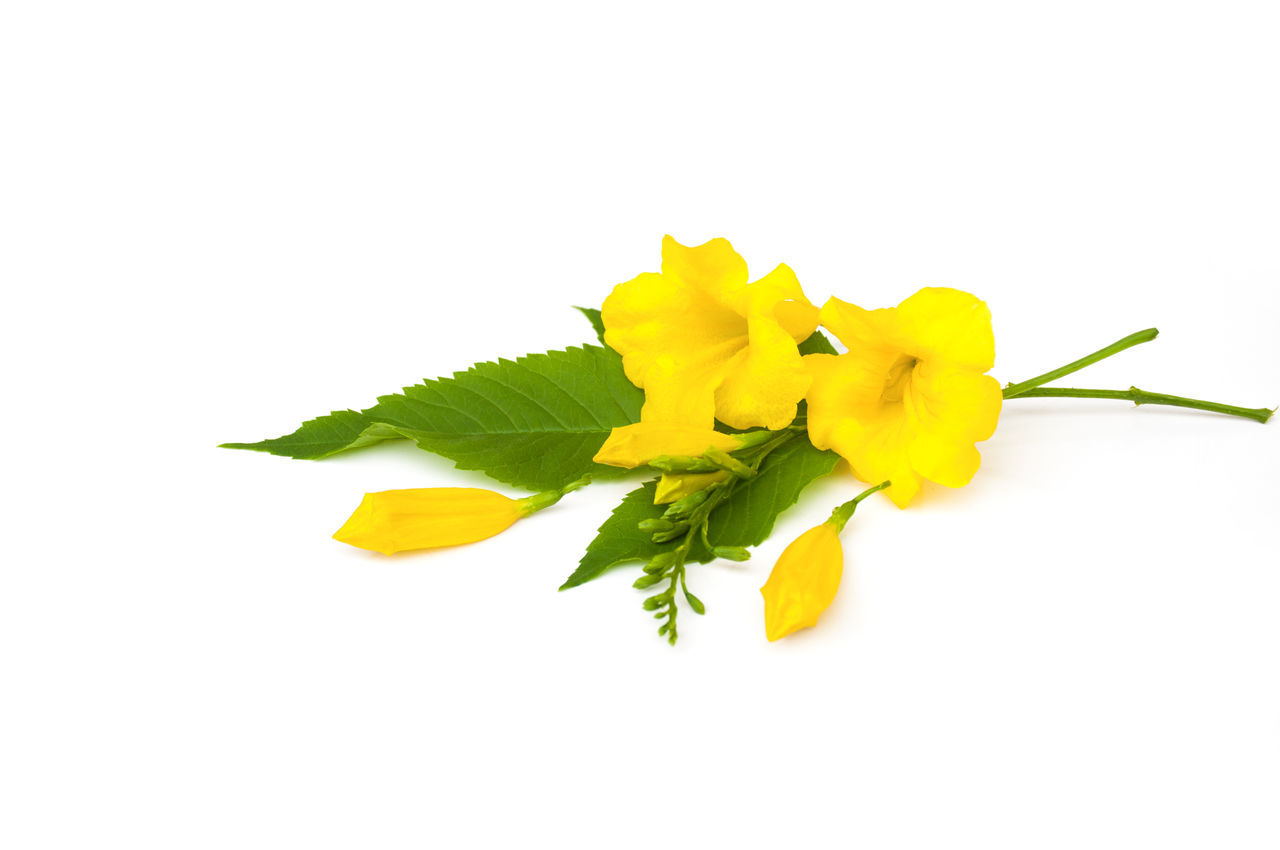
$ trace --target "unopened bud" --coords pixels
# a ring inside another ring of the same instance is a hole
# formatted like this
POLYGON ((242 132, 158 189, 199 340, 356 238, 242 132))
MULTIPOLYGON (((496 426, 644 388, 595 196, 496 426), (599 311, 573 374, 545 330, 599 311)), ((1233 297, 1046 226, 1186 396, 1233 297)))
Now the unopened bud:
POLYGON ((663 472, 711 472, 721 467, 702 457, 670 455, 660 455, 649 460, 648 465, 663 472))
POLYGON ((664 513, 664 517, 677 517, 689 514, 706 500, 710 494, 709 490, 705 489, 691 493, 670 505, 664 513))
POLYGON ((704 453, 703 458, 715 466, 725 470, 742 479, 748 479, 756 476, 756 471, 722 450, 711 448, 704 453))
POLYGON ((688 522, 681 522, 676 524, 670 530, 653 534, 651 538, 652 542, 657 543, 664 543, 678 538, 686 534, 690 526, 688 522))
POLYGON ((663 518, 651 518, 640 521, 637 525, 638 529, 644 533, 653 533, 673 530, 675 526, 670 520, 663 518))

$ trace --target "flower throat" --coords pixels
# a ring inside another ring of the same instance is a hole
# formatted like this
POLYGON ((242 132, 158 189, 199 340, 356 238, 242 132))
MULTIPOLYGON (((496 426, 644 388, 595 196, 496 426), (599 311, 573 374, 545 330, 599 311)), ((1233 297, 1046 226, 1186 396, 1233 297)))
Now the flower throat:
POLYGON ((881 396, 881 403, 897 403, 902 401, 906 389, 910 382, 913 371, 919 360, 911 355, 902 354, 894 362, 887 371, 883 390, 881 396))

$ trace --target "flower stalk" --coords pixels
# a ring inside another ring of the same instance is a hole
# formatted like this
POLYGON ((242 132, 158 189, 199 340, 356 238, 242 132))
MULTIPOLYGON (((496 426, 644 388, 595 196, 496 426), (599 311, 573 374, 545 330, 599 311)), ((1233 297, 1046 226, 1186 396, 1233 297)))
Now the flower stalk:
POLYGON ((1043 385, 1132 347, 1155 339, 1159 332, 1156 328, 1149 328, 1129 335, 1078 360, 1025 381, 1006 385, 1002 392, 1005 400, 1020 398, 1055 397, 1111 399, 1132 401, 1137 406, 1145 404, 1172 406, 1201 410, 1252 419, 1265 424, 1276 410, 1265 408, 1248 408, 1215 402, 1146 391, 1133 386, 1126 390, 1116 390, 1073 388, 1048 388, 1043 385))
POLYGON ((1150 392, 1131 386, 1128 390, 1114 390, 1075 388, 1035 388, 1023 391, 1015 398, 1056 397, 1111 399, 1132 401, 1136 406, 1146 404, 1172 406, 1220 413, 1250 419, 1265 424, 1276 410, 1267 408, 1247 408, 1208 401, 1150 392))
POLYGON ((752 437, 750 449, 733 460, 743 468, 741 472, 693 493, 668 506, 663 518, 656 520, 644 520, 638 526, 642 532, 651 533, 653 542, 662 543, 680 539, 680 543, 673 549, 655 556, 644 568, 644 573, 632 586, 643 590, 667 581, 666 588, 644 600, 643 609, 654 612, 655 619, 664 620, 657 632, 674 645, 678 639, 676 594, 680 591, 694 613, 705 614, 705 606, 687 587, 686 563, 697 540, 715 557, 738 561, 750 559, 750 552, 739 546, 714 546, 709 539, 709 520, 713 511, 729 498, 738 484, 748 481, 757 474, 762 461, 773 451, 802 433, 792 428, 775 432, 762 431, 763 437, 752 437))
POLYGON ((1159 331, 1155 328, 1149 328, 1129 335, 1101 349, 1063 366, 1017 384, 1009 384, 1003 390, 1004 399, 1009 399, 1020 396, 1032 389, 1084 368, 1134 346, 1153 340, 1158 336, 1159 331))

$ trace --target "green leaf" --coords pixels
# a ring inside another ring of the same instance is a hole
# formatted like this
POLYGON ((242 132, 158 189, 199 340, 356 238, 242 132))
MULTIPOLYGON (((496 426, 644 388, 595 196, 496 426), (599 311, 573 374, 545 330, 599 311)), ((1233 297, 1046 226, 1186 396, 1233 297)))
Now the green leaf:
POLYGON ((801 355, 820 353, 827 354, 837 354, 838 352, 828 338, 820 331, 820 330, 817 330, 797 346, 801 355))
POLYGON ((768 537, 778 516, 797 501, 802 491, 815 480, 832 472, 840 458, 834 452, 817 450, 804 434, 770 453, 761 465, 759 474, 748 482, 738 485, 728 499, 711 514, 708 529, 708 536, 713 546, 757 546, 768 537))
MULTIPOLYGON (((713 546, 756 546, 768 537, 778 516, 796 502, 802 491, 816 479, 830 473, 840 459, 835 453, 814 448, 805 435, 801 435, 770 453, 761 466, 756 478, 738 483, 730 496, 711 513, 708 536, 713 546)), ((678 544, 679 540, 663 544, 653 544, 650 534, 640 531, 637 526, 642 520, 660 518, 667 505, 653 505, 656 482, 651 481, 630 492, 600 527, 575 571, 559 589, 564 590, 594 579, 615 565, 636 561, 646 561, 678 544)), ((707 562, 712 556, 699 539, 692 547, 689 560, 707 562)))
POLYGON ((307 423, 292 435, 259 443, 230 445, 294 457, 315 458, 400 435, 414 440, 420 448, 451 458, 461 470, 479 470, 502 482, 533 490, 556 489, 588 473, 600 476, 622 474, 625 470, 596 464, 591 460, 613 428, 638 421, 644 394, 624 377, 620 356, 608 349, 590 345, 477 365, 463 373, 405 388, 402 393, 380 397, 377 405, 358 414, 349 410, 307 423))
POLYGON ((641 532, 637 526, 642 520, 660 518, 667 506, 654 504, 656 480, 647 482, 640 487, 628 493, 601 526, 582 557, 578 567, 561 586, 560 591, 577 586, 597 577, 612 566, 629 561, 647 561, 657 554, 674 549, 679 541, 662 544, 654 544, 649 533, 641 532))
POLYGON ((257 443, 226 443, 219 446, 223 448, 254 450, 301 459, 320 459, 342 451, 370 445, 390 439, 402 439, 403 435, 388 426, 373 421, 363 413, 344 409, 307 421, 293 433, 279 438, 265 440, 257 443))
POLYGON ((602 318, 601 310, 595 308, 575 307, 578 310, 586 317, 591 324, 596 334, 599 341, 604 344, 604 336, 605 330, 602 318))

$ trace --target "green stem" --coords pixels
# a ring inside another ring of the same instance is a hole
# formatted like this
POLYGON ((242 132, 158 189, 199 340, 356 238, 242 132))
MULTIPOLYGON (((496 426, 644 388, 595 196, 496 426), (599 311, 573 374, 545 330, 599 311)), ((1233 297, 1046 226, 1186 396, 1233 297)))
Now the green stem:
POLYGON ((1068 388, 1035 388, 1020 392, 1015 398, 1049 397, 1094 398, 1124 400, 1132 401, 1136 405, 1153 404, 1180 407, 1215 412, 1252 419, 1265 424, 1275 410, 1264 408, 1246 408, 1207 401, 1149 392, 1131 386, 1128 390, 1111 390, 1068 388))
POLYGON ((891 485, 891 481, 887 480, 875 486, 868 488, 853 499, 835 508, 827 522, 835 527, 837 532, 842 530, 854 513, 858 504, 873 493, 885 489, 891 485))
POLYGON ((1150 328, 1132 334, 1086 356, 1059 368, 1022 382, 1008 385, 1003 390, 1004 399, 1020 396, 1032 389, 1079 370, 1131 347, 1153 340, 1158 334, 1157 328, 1150 328))

